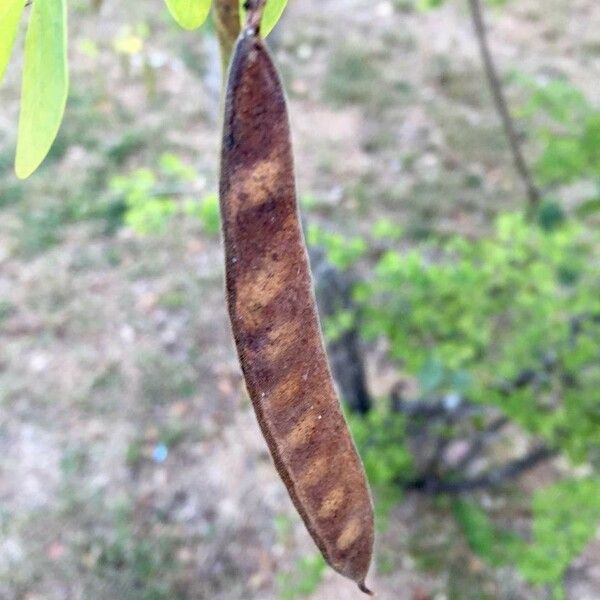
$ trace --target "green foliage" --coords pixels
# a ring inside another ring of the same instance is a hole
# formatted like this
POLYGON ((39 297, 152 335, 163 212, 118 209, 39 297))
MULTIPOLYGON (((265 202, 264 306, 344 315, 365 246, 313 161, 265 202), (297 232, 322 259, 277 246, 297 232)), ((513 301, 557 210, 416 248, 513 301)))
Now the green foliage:
POLYGON ((543 150, 536 163, 536 175, 541 184, 557 186, 568 184, 583 180, 593 181, 597 192, 582 203, 578 210, 578 216, 588 217, 600 210, 600 109, 593 107, 581 92, 565 80, 552 80, 543 84, 539 84, 524 76, 516 77, 529 92, 530 96, 521 113, 536 123, 537 137, 543 150))
POLYGON ((532 542, 519 562, 521 572, 531 583, 547 583, 559 584, 562 580, 565 572, 573 560, 580 554, 595 535, 600 521, 600 477, 589 477, 581 479, 568 479, 546 488, 537 491, 534 495, 532 506, 533 515, 532 542))
POLYGON ((540 226, 543 230, 551 231, 560 226, 565 221, 565 214, 561 206, 556 202, 545 200, 538 209, 537 219, 540 226))
POLYGON ((196 217, 200 222, 205 232, 211 235, 218 235, 220 228, 220 215, 219 200, 217 194, 208 194, 202 198, 199 202, 192 201, 188 201, 185 206, 186 213, 196 217))
POLYGON ((326 568, 326 564, 320 553, 317 553, 301 558, 297 563, 293 573, 281 573, 277 575, 277 580, 280 600, 292 600, 313 594, 321 581, 324 572, 326 568))
MULTIPOLYGON (((465 397, 507 415, 527 434, 562 452, 572 463, 581 463, 596 473, 600 465, 600 283, 597 272, 600 248, 599 231, 568 219, 557 204, 546 202, 539 214, 539 223, 529 223, 521 213, 501 214, 489 236, 479 239, 453 236, 425 241, 409 250, 384 250, 371 276, 355 286, 355 298, 359 306, 358 324, 367 340, 383 340, 399 370, 418 385, 418 398, 465 397), (526 369, 536 373, 535 385, 508 386, 526 369)), ((492 566, 517 565, 524 577, 533 584, 551 584, 560 598, 560 582, 568 566, 594 534, 600 518, 598 476, 587 479, 561 481, 535 493, 532 502, 532 538, 529 542, 496 526, 474 502, 457 502, 454 511, 471 547, 492 566)), ((376 405, 366 417, 349 415, 349 421, 379 505, 394 503, 388 492, 415 478, 415 467, 408 447, 406 418, 376 405)), ((348 266, 361 256, 336 238, 325 245, 337 264, 348 266)), ((397 245, 399 232, 378 222, 373 235, 380 243, 397 245)), ((312 240, 322 240, 321 234, 313 233, 312 240)))
POLYGON ((307 241, 309 245, 320 246, 326 250, 331 263, 341 269, 345 269, 358 260, 367 251, 367 243, 362 239, 357 237, 349 239, 340 234, 324 230, 315 224, 310 224, 307 233, 307 241))
POLYGON ((273 520, 274 528, 276 532, 278 542, 284 544, 288 541, 291 536, 293 532, 293 522, 289 515, 282 513, 275 516, 273 520))
POLYGON ((189 30, 196 29, 202 25, 210 12, 211 0, 165 0, 167 6, 172 16, 182 28, 189 30))
MULTIPOLYGON (((261 35, 266 38, 280 19, 286 7, 288 0, 267 0, 267 1, 261 23, 261 35)), ((245 0, 239 0, 241 26, 244 27, 246 19, 246 11, 244 7, 245 0)))
POLYGON ((184 163, 179 157, 169 152, 162 154, 159 160, 159 166, 162 174, 168 182, 193 181, 196 177, 196 171, 190 166, 184 163))
POLYGON ((368 480, 376 495, 375 512, 377 526, 381 529, 386 527, 391 509, 398 504, 402 496, 401 487, 403 482, 408 481, 414 476, 413 458, 406 443, 406 421, 403 415, 382 409, 370 410, 365 417, 350 413, 346 416, 359 453, 363 461, 368 480))
POLYGON ((421 11, 427 11, 433 9, 438 8, 444 4, 445 0, 417 0, 417 9, 421 11))
POLYGON ((543 153, 537 164, 537 176, 544 183, 569 183, 583 177, 600 177, 600 111, 596 114, 590 114, 580 122, 578 129, 563 135, 548 131, 541 136, 545 147, 543 153))
POLYGON ((424 394, 434 391, 468 393, 473 400, 494 405, 532 434, 544 436, 549 444, 561 447, 576 461, 587 461, 600 442, 600 425, 597 414, 600 373, 597 350, 600 339, 600 324, 584 316, 584 326, 575 338, 572 332, 572 317, 600 314, 600 283, 596 275, 598 232, 567 222, 549 231, 527 223, 520 214, 505 214, 498 219, 493 237, 479 240, 471 240, 457 236, 440 243, 431 242, 405 252, 391 251, 384 253, 376 266, 373 278, 357 287, 355 297, 363 306, 363 332, 369 339, 386 338, 391 355, 406 372, 416 377, 424 394), (549 357, 578 382, 548 373, 538 389, 524 388, 507 395, 502 390, 502 382, 513 380, 523 368, 537 369, 549 357))
MULTIPOLYGON (((20 117, 15 164, 15 171, 19 178, 29 177, 39 166, 48 154, 56 138, 65 111, 69 84, 67 54, 67 19, 66 0, 41 0, 33 3, 25 44, 25 53, 20 117)), ((0 10, 0 80, 4 74, 10 58, 19 23, 25 3, 19 0, 6 0, 0 10)), ((211 0, 165 0, 168 9, 180 26, 189 30, 197 28, 206 21, 210 11, 211 0)), ((267 35, 280 19, 288 0, 269 0, 266 6, 262 24, 263 36, 267 35)), ((138 52, 142 39, 138 36, 127 36, 116 41, 117 51, 125 55, 138 52)), ((158 223, 161 214, 169 211, 168 203, 156 201, 147 206, 153 220, 158 223)), ((153 75, 147 69, 148 87, 151 93, 154 85, 153 75)), ((87 51, 95 52, 88 44, 87 51)))
POLYGON ((2 8, 0 8, 0 80, 2 79, 10 59, 20 20, 25 4, 22 0, 7 0, 2 8))
POLYGON ((35 171, 46 156, 55 138, 62 120, 68 93, 66 10, 65 0, 46 0, 34 2, 26 37, 20 119, 15 164, 15 170, 18 177, 25 178, 35 171))
POLYGON ((403 415, 382 410, 372 410, 365 417, 350 414, 348 418, 355 442, 362 458, 369 481, 373 486, 383 486, 396 485, 411 478, 414 472, 411 454, 403 443, 406 437, 405 427, 406 421, 403 415))
POLYGON ((404 234, 404 229, 400 226, 387 219, 381 219, 373 225, 372 234, 376 240, 389 240, 396 241, 401 239, 404 234))
POLYGON ((125 198, 126 207, 125 222, 137 232, 141 234, 159 233, 163 231, 171 216, 176 212, 177 206, 173 199, 162 195, 155 196, 153 191, 156 185, 156 178, 152 171, 145 169, 138 169, 127 177, 117 176, 111 180, 111 189, 115 192, 122 194, 125 198))
POLYGON ((509 565, 517 566, 523 577, 532 584, 551 585, 556 598, 563 597, 562 582, 566 572, 572 562, 595 536, 600 520, 600 477, 588 477, 581 479, 567 479, 535 492, 532 501, 532 534, 529 542, 509 531, 500 529, 476 503, 462 500, 454 503, 454 513, 464 532, 471 549, 494 567, 509 565))
POLYGON ((143 168, 138 169, 125 176, 114 176, 110 183, 112 199, 109 204, 115 210, 114 219, 121 220, 136 232, 142 235, 159 234, 165 231, 174 217, 185 214, 199 220, 205 232, 210 235, 217 235, 220 229, 220 218, 218 198, 215 194, 207 194, 199 202, 185 197, 185 190, 180 186, 196 180, 197 172, 174 154, 166 153, 160 157, 158 168, 154 170, 143 168))
POLYGON ((586 114, 590 108, 583 94, 566 81, 562 80, 551 80, 543 84, 538 83, 523 75, 517 74, 516 78, 530 93, 529 99, 521 111, 523 116, 532 116, 541 111, 547 115, 553 122, 564 124, 572 123, 586 114))
POLYGON ((477 503, 465 500, 459 500, 453 503, 454 514, 458 523, 461 525, 470 547, 474 552, 492 566, 497 567, 504 566, 518 560, 518 556, 523 552, 524 541, 516 535, 495 526, 486 513, 477 503))
POLYGON ((327 318, 323 323, 324 338, 330 343, 339 340, 343 335, 354 327, 356 322, 356 316, 354 311, 348 310, 340 310, 333 315, 327 318))

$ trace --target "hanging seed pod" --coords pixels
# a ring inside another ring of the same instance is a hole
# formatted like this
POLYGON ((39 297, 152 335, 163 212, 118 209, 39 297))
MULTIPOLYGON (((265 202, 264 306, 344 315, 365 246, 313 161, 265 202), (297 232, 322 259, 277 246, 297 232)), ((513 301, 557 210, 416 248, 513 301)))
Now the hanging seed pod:
POLYGON ((250 398, 277 469, 308 530, 328 563, 340 573, 357 582, 362 591, 370 593, 364 583, 371 560, 374 534, 372 503, 363 468, 341 411, 322 341, 308 260, 296 202, 293 159, 285 96, 275 67, 259 34, 260 11, 250 8, 248 25, 237 41, 229 73, 222 145, 220 195, 226 258, 226 282, 228 307, 238 353, 250 398))

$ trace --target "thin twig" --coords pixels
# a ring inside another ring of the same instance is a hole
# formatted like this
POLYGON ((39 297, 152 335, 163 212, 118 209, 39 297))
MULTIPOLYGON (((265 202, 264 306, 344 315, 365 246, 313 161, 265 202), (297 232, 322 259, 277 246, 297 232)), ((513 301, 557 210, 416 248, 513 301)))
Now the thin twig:
POLYGON ((539 205, 541 197, 522 152, 518 135, 503 91, 501 82, 493 60, 488 41, 480 0, 468 0, 472 19, 482 58, 486 75, 495 104, 501 119, 512 154, 516 169, 526 188, 530 214, 534 213, 539 205))

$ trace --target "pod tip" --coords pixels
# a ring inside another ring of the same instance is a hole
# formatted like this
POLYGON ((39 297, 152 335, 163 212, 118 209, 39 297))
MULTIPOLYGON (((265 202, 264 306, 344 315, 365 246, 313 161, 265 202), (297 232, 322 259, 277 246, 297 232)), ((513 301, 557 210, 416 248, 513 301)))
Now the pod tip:
POLYGON ((365 580, 358 582, 358 586, 360 590, 361 591, 366 594, 371 596, 375 596, 374 592, 369 589, 366 585, 365 580))

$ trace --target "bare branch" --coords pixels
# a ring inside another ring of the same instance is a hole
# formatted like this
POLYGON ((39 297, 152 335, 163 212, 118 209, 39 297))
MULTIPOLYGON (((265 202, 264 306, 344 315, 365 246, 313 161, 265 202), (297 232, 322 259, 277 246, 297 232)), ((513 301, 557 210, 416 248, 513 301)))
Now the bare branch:
POLYGON ((478 41, 486 75, 497 110, 500 116, 511 151, 516 169, 526 188, 529 206, 529 212, 533 213, 540 204, 540 193, 534 182, 528 166, 522 153, 520 143, 514 122, 511 116, 498 74, 490 50, 484 21, 482 8, 480 0, 468 0, 473 24, 478 41))
POLYGON ((445 418, 450 415, 456 418, 461 418, 482 412, 485 407, 475 405, 460 395, 450 394, 438 399, 430 400, 404 400, 401 395, 401 385, 397 385, 391 392, 391 407, 392 411, 405 415, 410 418, 427 420, 439 418, 445 418))
POLYGON ((523 457, 499 466, 475 477, 455 480, 446 480, 435 477, 420 477, 408 482, 398 482, 407 490, 411 490, 430 495, 448 494, 453 495, 489 488, 496 487, 518 477, 556 455, 557 451, 543 446, 532 451, 523 457))

